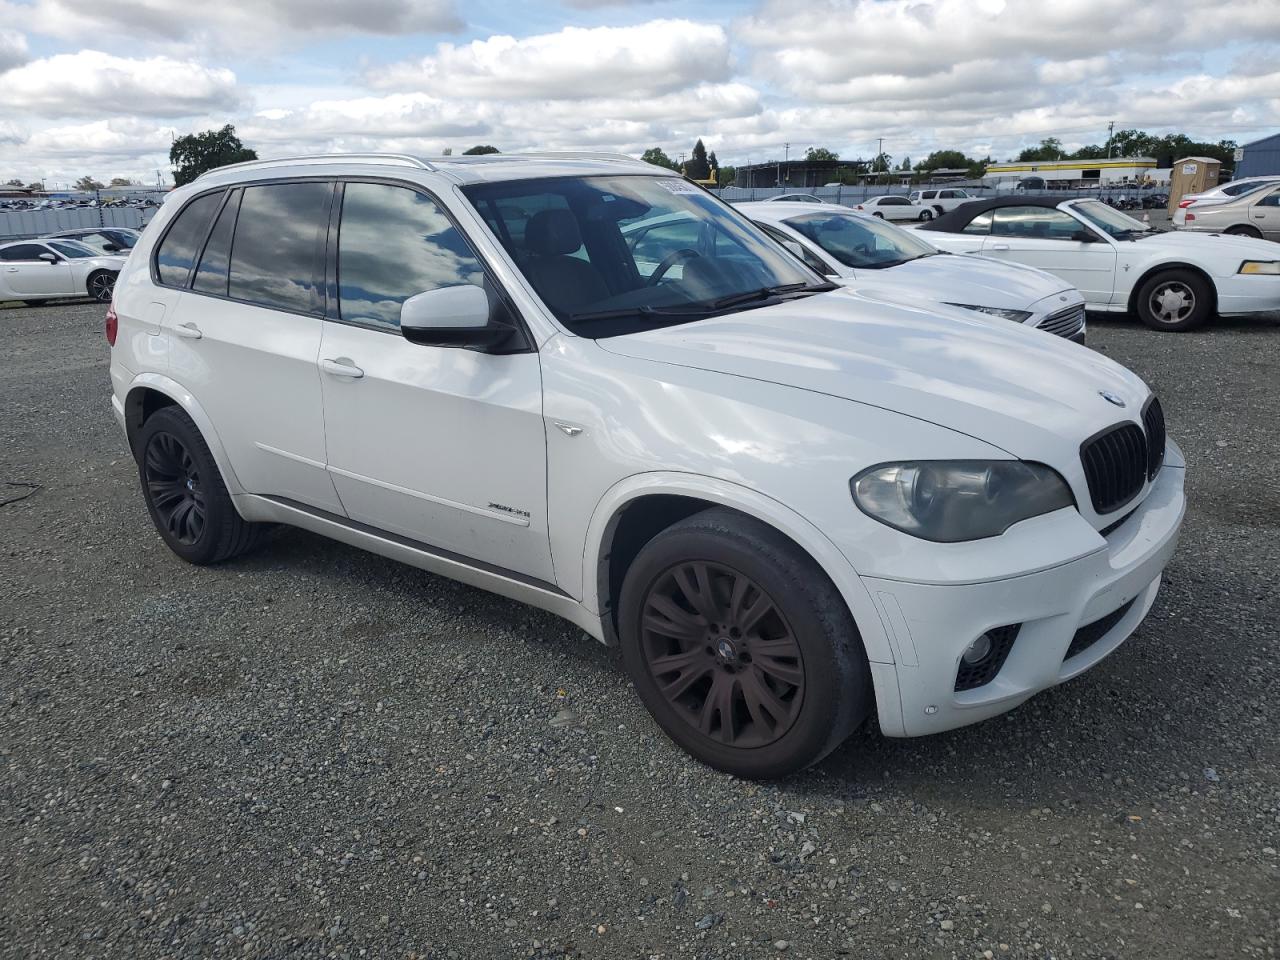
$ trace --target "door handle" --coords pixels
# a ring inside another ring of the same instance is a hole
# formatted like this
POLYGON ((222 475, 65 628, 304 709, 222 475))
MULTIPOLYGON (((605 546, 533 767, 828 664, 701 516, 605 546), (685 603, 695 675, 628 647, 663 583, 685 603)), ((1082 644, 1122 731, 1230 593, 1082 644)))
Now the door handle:
POLYGON ((7 267, 5 272, 15 273, 19 272, 19 268, 15 267, 7 267))
POLYGON ((990 249, 994 251, 1008 251, 1010 248, 1008 244, 1002 243, 994 243, 990 249))
POLYGON ((1253 215, 1253 216, 1258 219, 1265 219, 1266 215, 1265 213, 1257 213, 1253 215))
POLYGON ((329 375, 351 379, 361 379, 364 375, 364 371, 353 363, 349 358, 342 357, 335 359, 320 359, 320 369, 329 375))
POLYGON ((198 327, 193 323, 188 322, 174 327, 174 332, 180 337, 197 340, 202 338, 202 333, 198 327))

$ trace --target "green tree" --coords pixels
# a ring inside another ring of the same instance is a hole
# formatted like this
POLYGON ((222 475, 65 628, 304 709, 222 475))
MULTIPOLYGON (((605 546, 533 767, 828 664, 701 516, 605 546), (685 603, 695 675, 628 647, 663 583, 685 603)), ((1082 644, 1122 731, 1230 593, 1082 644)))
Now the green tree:
POLYGON ((76 190, 84 192, 93 192, 101 189, 105 186, 101 182, 90 176, 86 175, 81 177, 75 182, 74 186, 76 190))
POLYGON ((898 170, 904 172, 908 172, 912 170, 912 165, 909 156, 905 156, 898 166, 898 170))
POLYGON ((809 161, 834 161, 839 159, 839 155, 835 152, 825 147, 810 147, 806 150, 805 159, 809 161))
POLYGON ((23 181, 17 178, 13 178, 6 182, 5 186, 21 188, 23 187, 23 181))
POLYGON ((137 181, 129 178, 121 177, 113 177, 110 182, 110 186, 115 187, 137 186, 139 185, 137 181))
POLYGON ((970 167, 973 162, 960 150, 937 150, 930 154, 922 161, 915 165, 916 170, 927 172, 939 169, 961 169, 970 167))
POLYGON ((888 154, 882 152, 871 161, 869 168, 870 172, 877 173, 884 173, 889 172, 892 168, 892 157, 888 154))
POLYGON ((722 187, 729 186, 734 184, 736 180, 736 168, 732 166, 716 167, 716 174, 717 186, 722 187))
POLYGON ((170 161, 174 168, 174 184, 180 186, 189 183, 205 172, 227 165, 257 159, 256 151, 245 147, 235 133, 235 126, 228 124, 218 130, 210 130, 178 137, 171 146, 170 161))
POLYGON ((480 155, 497 154, 500 152, 497 148, 490 145, 476 145, 462 152, 464 156, 471 155, 480 155))
POLYGON ((710 176, 710 166, 707 151, 702 140, 698 139, 693 148, 692 154, 684 167, 684 175, 693 180, 707 180, 710 176))
POLYGON ((1038 147, 1024 149, 1017 158, 1019 162, 1051 161, 1063 158, 1062 144, 1058 138, 1050 137, 1042 140, 1038 147))
POLYGON ((710 173, 709 176, 714 176, 714 172, 719 168, 718 160, 714 151, 711 151, 708 157, 708 164, 710 173))
POLYGON ((36 181, 26 185, 25 189, 35 191, 39 191, 44 189, 44 185, 41 181, 36 181))
POLYGON ((640 159, 644 162, 669 169, 675 171, 679 171, 679 164, 673 160, 660 148, 655 146, 645 150, 640 159))

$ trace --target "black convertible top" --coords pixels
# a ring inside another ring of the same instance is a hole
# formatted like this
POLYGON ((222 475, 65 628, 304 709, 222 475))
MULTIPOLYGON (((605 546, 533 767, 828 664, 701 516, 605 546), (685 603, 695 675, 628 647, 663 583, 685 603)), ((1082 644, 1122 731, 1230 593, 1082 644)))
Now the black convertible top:
POLYGON ((973 218, 982 213, 997 208, 1034 206, 1054 209, 1064 200, 1049 197, 1005 196, 973 200, 962 204, 951 211, 920 225, 917 229, 938 231, 952 233, 961 232, 973 218))

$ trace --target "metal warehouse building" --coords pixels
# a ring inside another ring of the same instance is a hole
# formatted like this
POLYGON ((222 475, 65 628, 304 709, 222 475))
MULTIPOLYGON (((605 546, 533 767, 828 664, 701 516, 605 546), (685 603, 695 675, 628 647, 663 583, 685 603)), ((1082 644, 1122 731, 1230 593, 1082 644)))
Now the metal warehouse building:
POLYGON ((1013 162, 988 164, 985 174, 986 178, 1000 180, 1039 177, 1052 186, 1079 187, 1097 184, 1139 182, 1153 176, 1157 167, 1157 160, 1147 157, 1129 158, 1013 162))
POLYGON ((1255 176, 1280 175, 1280 132, 1246 144, 1236 150, 1236 164, 1233 176, 1236 179, 1255 176))

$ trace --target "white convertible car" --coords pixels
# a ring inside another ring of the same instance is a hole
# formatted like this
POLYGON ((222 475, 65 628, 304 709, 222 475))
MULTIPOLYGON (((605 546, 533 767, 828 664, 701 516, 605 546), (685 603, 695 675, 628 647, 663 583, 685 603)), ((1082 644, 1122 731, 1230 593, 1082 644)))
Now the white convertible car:
POLYGON ((1082 343, 1086 335, 1085 305, 1080 293, 1068 283, 1044 271, 982 257, 948 256, 926 240, 928 236, 834 204, 740 203, 735 207, 821 274, 838 283, 868 292, 869 287, 882 289, 898 302, 922 300, 973 311, 998 324, 1008 320, 1082 343))
POLYGON ((1204 323, 1214 315, 1239 315, 1280 310, 1280 244, 1246 237, 1158 231, 1094 199, 1075 199, 1056 203, 1051 199, 1012 197, 974 201, 917 228, 941 249, 1004 259, 1051 272, 1081 290, 1089 310, 1109 312, 1136 312, 1146 325, 1156 330, 1185 331, 1204 323))

